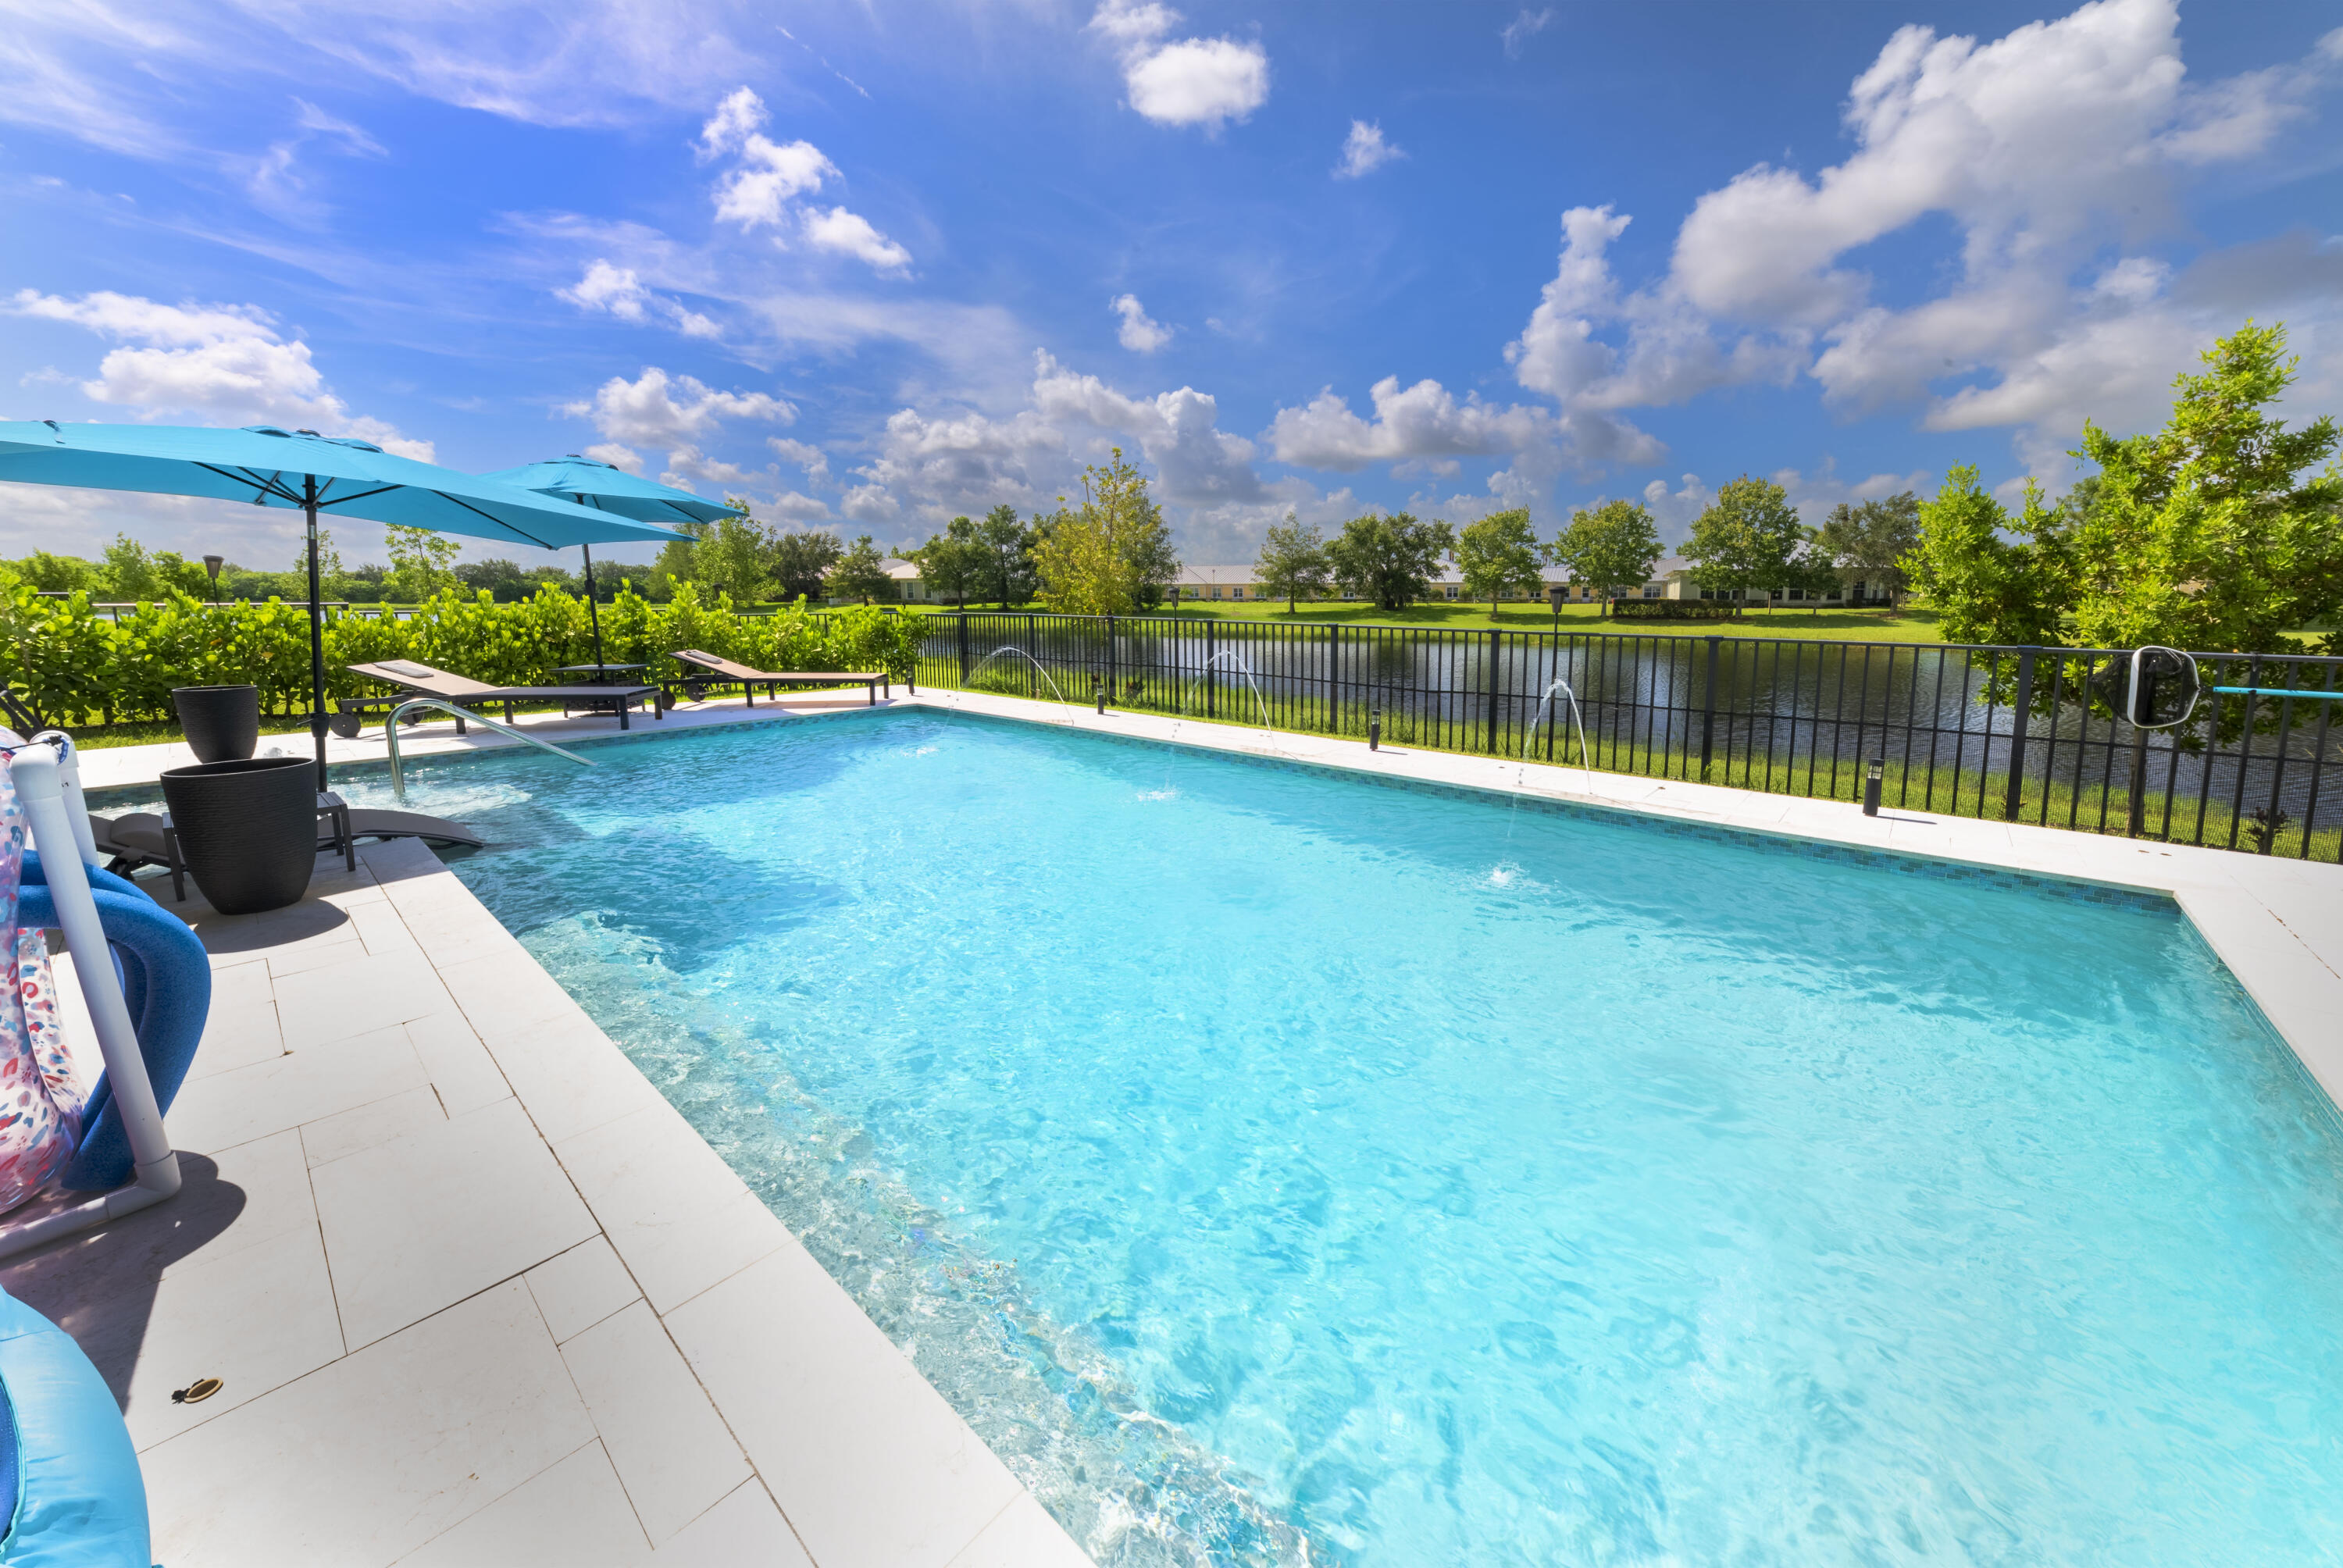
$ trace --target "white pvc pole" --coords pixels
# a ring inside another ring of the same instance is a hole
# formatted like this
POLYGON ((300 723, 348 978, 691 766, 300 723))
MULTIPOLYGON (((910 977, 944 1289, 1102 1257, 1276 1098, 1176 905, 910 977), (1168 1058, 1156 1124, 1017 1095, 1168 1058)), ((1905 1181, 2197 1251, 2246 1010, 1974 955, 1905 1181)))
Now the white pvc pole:
POLYGON ((52 729, 41 731, 34 739, 47 742, 58 751, 58 778, 61 793, 82 861, 96 866, 101 860, 89 823, 89 815, 78 771, 77 753, 69 736, 61 730, 52 729))
POLYGON ((65 799, 60 756, 49 744, 33 744, 15 752, 10 769, 27 819, 96 1031, 113 1097, 133 1152, 133 1185, 0 1233, 0 1256, 10 1255, 162 1201, 178 1191, 181 1180, 85 874, 79 840, 88 836, 85 817, 77 835, 65 799))

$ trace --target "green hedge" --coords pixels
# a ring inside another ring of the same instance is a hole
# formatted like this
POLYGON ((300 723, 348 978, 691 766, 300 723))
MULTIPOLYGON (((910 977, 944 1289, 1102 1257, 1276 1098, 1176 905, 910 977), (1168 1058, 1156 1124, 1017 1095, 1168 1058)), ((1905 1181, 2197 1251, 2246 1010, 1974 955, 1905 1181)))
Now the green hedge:
POLYGON ((1611 602, 1610 614, 1617 619, 1685 620, 1723 620, 1735 618, 1739 608, 1735 602, 1690 599, 1665 599, 1621 598, 1611 602))
MULTIPOLYGON (((309 689, 308 617, 304 607, 276 601, 211 606, 177 593, 113 620, 93 614, 85 593, 51 599, 20 585, 0 600, 0 677, 51 722, 71 726, 172 719, 170 690, 183 685, 249 683, 258 687, 264 711, 282 715, 307 712, 309 689)), ((707 601, 687 582, 666 605, 624 591, 600 610, 604 657, 613 662, 645 662, 651 681, 681 677, 671 650, 697 647, 767 670, 883 668, 899 682, 910 679, 925 621, 870 606, 816 615, 801 601, 777 613, 743 616, 721 592, 707 601)), ((551 669, 594 657, 585 601, 548 588, 528 600, 498 604, 488 592, 442 594, 405 620, 329 609, 324 633, 328 697, 388 696, 391 690, 349 673, 347 665, 405 658, 496 684, 543 684, 551 669)))

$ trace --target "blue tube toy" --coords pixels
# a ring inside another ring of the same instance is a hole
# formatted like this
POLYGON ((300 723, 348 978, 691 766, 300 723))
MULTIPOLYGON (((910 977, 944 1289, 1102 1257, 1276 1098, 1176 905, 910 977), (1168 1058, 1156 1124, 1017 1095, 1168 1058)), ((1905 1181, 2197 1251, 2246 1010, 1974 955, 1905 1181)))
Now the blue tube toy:
MULTIPOLYGON (((189 928, 126 879, 89 867, 87 876, 158 1106, 166 1112, 188 1070, 204 1030, 212 990, 208 955, 189 928)), ((133 1176, 133 1152, 103 1074, 84 1111, 84 1135, 63 1175, 64 1186, 76 1191, 106 1191, 123 1185, 133 1176)), ((54 928, 58 920, 36 850, 25 853, 18 923, 30 928, 54 928)))

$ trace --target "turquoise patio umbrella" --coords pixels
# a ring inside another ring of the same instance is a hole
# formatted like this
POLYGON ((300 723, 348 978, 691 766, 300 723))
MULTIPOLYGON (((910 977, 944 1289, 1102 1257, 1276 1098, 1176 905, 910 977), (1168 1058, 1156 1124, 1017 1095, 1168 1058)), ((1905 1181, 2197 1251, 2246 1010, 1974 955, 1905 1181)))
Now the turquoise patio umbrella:
MULTIPOLYGON (((492 473, 484 477, 638 521, 670 525, 679 522, 711 523, 734 513, 731 508, 707 500, 690 492, 639 477, 603 462, 570 453, 563 457, 492 473)), ((603 660, 595 588, 589 548, 581 543, 584 553, 584 572, 598 664, 603 660)))
POLYGON ((326 789, 326 720, 317 525, 321 513, 553 549, 616 539, 659 541, 682 537, 662 527, 587 508, 559 498, 387 453, 367 442, 262 425, 236 429, 135 425, 65 424, 43 421, 0 422, 0 481, 212 498, 303 511, 307 520, 313 701, 311 719, 319 790, 326 789))

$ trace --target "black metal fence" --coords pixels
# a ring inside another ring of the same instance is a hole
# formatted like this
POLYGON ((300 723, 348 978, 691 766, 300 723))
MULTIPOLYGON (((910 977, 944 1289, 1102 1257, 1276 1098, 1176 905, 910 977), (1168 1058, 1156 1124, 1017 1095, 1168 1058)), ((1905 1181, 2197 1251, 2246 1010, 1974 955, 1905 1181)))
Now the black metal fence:
POLYGON ((1868 761, 1882 760, 1886 806, 2337 861, 2343 856, 2343 744, 2334 700, 2216 694, 2213 686, 2343 691, 2343 659, 2306 656, 2197 654, 2207 689, 2191 720, 2175 730, 2138 731, 2114 716, 2106 699, 2112 650, 1364 626, 1302 626, 1156 617, 1105 618, 974 611, 932 615, 917 678, 923 684, 1091 704, 1102 685, 1115 708, 1362 739, 1376 721, 1387 744, 1576 763, 1584 748, 1594 769, 1813 797, 1859 799, 1868 761))

